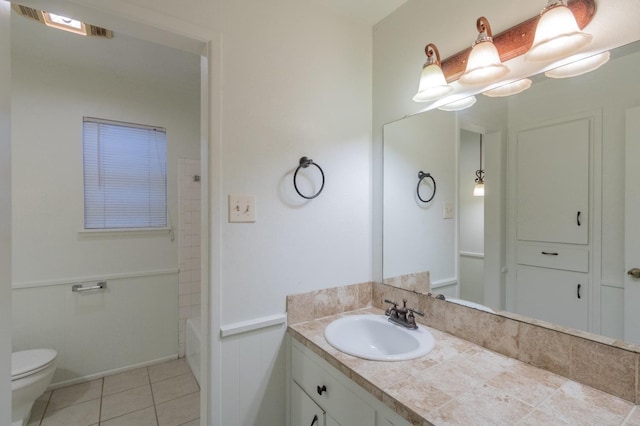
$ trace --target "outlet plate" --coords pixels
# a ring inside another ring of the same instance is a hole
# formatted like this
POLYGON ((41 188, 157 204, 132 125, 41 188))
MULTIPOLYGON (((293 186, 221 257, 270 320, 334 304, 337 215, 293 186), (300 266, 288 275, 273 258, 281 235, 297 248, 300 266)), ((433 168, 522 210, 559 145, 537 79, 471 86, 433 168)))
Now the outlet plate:
POLYGON ((254 195, 229 195, 229 223, 252 223, 256 221, 256 204, 254 195))

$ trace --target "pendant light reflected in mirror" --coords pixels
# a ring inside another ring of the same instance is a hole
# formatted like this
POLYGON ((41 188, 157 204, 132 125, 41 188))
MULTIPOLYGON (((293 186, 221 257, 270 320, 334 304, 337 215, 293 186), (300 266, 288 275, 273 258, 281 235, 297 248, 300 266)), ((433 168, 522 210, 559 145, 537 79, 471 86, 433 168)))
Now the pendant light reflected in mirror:
POLYGON ((425 46, 425 53, 428 61, 424 64, 420 79, 418 91, 412 99, 416 102, 426 102, 436 100, 448 95, 454 90, 447 83, 441 68, 440 55, 437 48, 434 44, 430 43, 425 46))
POLYGON ((579 28, 574 15, 568 7, 565 0, 549 0, 548 4, 543 10, 537 25, 533 43, 532 46, 525 55, 525 59, 529 61, 548 61, 557 60, 566 56, 580 49, 591 41, 592 35, 582 32, 579 28))
POLYGON ((482 134, 480 134, 480 167, 475 173, 476 177, 475 179, 475 183, 473 191, 473 196, 485 196, 484 183, 484 177, 485 173, 482 167, 482 134))
POLYGON ((465 72, 460 77, 458 81, 463 85, 486 85, 498 81, 508 73, 509 69, 501 62, 499 54, 493 42, 491 28, 485 16, 477 19, 476 26, 479 33, 477 38, 469 55, 465 72))

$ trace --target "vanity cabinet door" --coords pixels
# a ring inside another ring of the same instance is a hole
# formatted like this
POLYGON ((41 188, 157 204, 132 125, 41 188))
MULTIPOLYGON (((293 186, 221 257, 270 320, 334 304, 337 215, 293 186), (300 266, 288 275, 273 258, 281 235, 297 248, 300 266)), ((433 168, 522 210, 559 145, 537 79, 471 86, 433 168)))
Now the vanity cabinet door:
POLYGON ((590 142, 590 119, 581 119, 520 131, 517 135, 516 182, 517 215, 516 234, 517 240, 578 244, 588 244, 588 238, 590 142))
POLYGON ((334 426, 336 421, 340 426, 370 426, 375 425, 375 409, 366 403, 347 387, 340 376, 335 376, 328 372, 323 360, 320 364, 312 359, 303 352, 303 348, 294 343, 291 352, 291 377, 294 383, 306 392, 327 413, 327 417, 332 417, 334 426))
POLYGON ((564 326, 588 331, 589 274, 545 268, 518 265, 516 273, 516 295, 517 313, 564 326))
POLYGON ((331 426, 336 424, 331 422, 325 423, 325 413, 300 387, 293 382, 291 390, 291 426, 331 426))

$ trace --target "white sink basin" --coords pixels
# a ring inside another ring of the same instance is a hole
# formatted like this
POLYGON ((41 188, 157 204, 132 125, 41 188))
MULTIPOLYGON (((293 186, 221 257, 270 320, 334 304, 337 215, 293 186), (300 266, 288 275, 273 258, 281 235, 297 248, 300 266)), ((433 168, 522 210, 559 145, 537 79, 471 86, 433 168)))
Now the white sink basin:
POLYGON ((433 335, 422 327, 412 330, 389 322, 387 316, 368 314, 366 315, 354 315, 341 318, 334 321, 327 326, 324 333, 326 340, 335 348, 347 354, 365 359, 381 361, 396 361, 413 359, 425 355, 433 349, 435 342, 433 335))

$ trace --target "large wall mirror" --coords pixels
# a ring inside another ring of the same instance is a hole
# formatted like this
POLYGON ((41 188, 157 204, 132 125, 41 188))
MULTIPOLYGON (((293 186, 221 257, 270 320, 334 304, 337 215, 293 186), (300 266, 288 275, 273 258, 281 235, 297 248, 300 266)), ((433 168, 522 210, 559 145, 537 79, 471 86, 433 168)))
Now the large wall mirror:
POLYGON ((473 107, 459 112, 428 111, 384 125, 383 184, 383 282, 419 292, 443 293, 448 299, 504 314, 508 312, 639 344, 640 333, 629 324, 640 323, 640 281, 626 272, 640 265, 640 248, 633 242, 640 239, 640 197, 635 188, 640 181, 637 163, 640 141, 640 87, 640 41, 611 50, 611 60, 599 69, 577 77, 554 79, 541 75, 530 77, 534 82, 530 90, 505 98, 492 98, 479 94, 473 107), (472 196, 478 168, 485 172, 485 196, 472 196))

